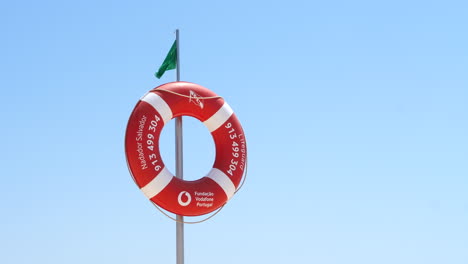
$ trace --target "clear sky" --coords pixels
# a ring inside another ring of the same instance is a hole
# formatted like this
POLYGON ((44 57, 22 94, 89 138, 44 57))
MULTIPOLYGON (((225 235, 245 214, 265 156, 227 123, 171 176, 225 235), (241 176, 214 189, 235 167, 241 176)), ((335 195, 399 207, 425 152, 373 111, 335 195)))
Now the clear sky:
MULTIPOLYGON (((147 91, 161 84, 175 80, 175 71, 167 72, 160 81, 153 76, 175 38, 174 29, 180 28, 182 80, 198 83, 220 94, 229 102, 241 121, 248 139, 249 171, 245 186, 218 215, 205 223, 185 226, 186 263, 214 263, 427 264, 468 264, 468 5, 466 1, 250 1, 246 0, 230 1, 47 1, 3 1, 0 5, 0 147, 1 182, 0 187, 0 263, 10 264, 141 263, 175 263, 175 224, 157 211, 135 185, 127 169, 123 143, 127 120, 138 99, 147 91)), ((185 172, 188 179, 199 179, 212 167, 214 149, 209 133, 199 122, 187 117, 184 122, 185 172)), ((162 131, 163 158, 173 171, 173 122, 162 131)))

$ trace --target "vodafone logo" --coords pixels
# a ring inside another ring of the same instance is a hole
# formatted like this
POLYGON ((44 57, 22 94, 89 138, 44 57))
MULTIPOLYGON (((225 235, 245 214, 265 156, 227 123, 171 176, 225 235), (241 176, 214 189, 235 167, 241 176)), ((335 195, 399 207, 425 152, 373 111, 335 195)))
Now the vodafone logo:
POLYGON ((187 191, 183 191, 179 193, 178 198, 178 202, 181 206, 185 206, 184 207, 189 205, 192 199, 190 194, 187 191), (182 197, 185 196, 185 198, 182 197), (185 202, 183 201, 184 199, 185 201, 185 202))

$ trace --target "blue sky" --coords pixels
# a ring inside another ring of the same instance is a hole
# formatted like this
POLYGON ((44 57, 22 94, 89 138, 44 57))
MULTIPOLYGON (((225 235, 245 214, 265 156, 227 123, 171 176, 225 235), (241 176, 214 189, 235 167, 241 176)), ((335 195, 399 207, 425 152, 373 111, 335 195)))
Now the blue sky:
MULTIPOLYGON (((175 224, 155 210, 133 183, 126 166, 123 143, 127 120, 138 99, 148 90, 175 79, 175 71, 167 72, 160 81, 153 76, 173 42, 176 27, 181 31, 181 80, 199 83, 223 96, 230 104, 242 122, 248 140, 249 170, 246 184, 218 215, 203 224, 185 226, 186 263, 319 263, 323 264, 468 263, 468 39, 466 34, 468 6, 465 1, 192 1, 84 1, 11 1, 0 4, 0 119, 3 125, 0 134, 2 181, 0 185, 0 262, 8 264, 25 263, 175 263, 175 224)), ((185 174, 188 179, 196 179, 208 172, 214 159, 213 146, 209 133, 199 122, 187 117, 184 122, 185 174)), ((162 132, 163 158, 170 168, 173 164, 173 123, 162 132)))

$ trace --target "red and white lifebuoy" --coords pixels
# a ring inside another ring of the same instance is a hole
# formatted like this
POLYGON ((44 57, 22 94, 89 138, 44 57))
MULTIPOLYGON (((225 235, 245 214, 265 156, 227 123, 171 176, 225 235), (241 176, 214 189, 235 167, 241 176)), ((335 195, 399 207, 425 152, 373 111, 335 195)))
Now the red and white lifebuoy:
POLYGON ((152 90, 142 97, 135 107, 128 122, 125 139, 125 149, 128 166, 134 180, 146 197, 159 206, 175 214, 187 216, 196 216, 209 213, 221 207, 233 196, 240 184, 246 169, 247 152, 245 136, 239 121, 230 106, 220 97, 208 89, 196 84, 185 82, 174 82, 162 85, 152 90), (215 143, 216 155, 213 167, 207 175, 195 181, 188 181, 177 178, 167 169, 162 160, 159 148, 159 139, 163 126, 173 118, 180 116, 191 116, 201 121, 211 133, 215 143))

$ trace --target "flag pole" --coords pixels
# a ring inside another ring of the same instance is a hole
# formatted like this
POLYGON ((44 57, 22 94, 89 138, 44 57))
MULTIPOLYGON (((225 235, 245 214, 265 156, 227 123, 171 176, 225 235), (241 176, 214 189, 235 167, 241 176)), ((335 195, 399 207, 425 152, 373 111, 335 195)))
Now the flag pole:
MULTIPOLYGON (((176 117, 175 124, 175 139, 176 177, 182 179, 183 179, 183 155, 182 120, 182 116, 178 116, 180 117, 176 117)), ((176 264, 184 264, 184 227, 183 220, 184 220, 182 215, 177 215, 176 218, 176 264)), ((176 29, 176 51, 177 57, 176 66, 176 71, 177 81, 180 81, 180 66, 179 29, 176 29)))

